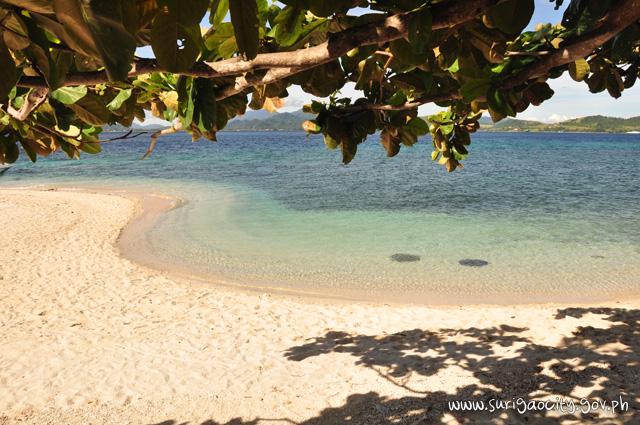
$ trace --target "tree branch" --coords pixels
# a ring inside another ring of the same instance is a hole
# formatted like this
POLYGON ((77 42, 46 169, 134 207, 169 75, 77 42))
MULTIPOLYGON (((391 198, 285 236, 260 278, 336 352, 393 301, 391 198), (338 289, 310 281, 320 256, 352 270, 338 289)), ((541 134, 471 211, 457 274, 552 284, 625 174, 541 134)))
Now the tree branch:
POLYGON ((124 135, 109 139, 106 139, 100 140, 100 143, 110 142, 114 141, 125 140, 133 139, 138 137, 149 133, 148 131, 141 131, 134 134, 134 130, 132 129, 125 134, 124 135))
POLYGON ((307 67, 297 67, 275 68, 269 70, 262 76, 254 74, 250 74, 236 78, 234 85, 220 92, 216 97, 217 100, 221 100, 239 93, 251 87, 273 83, 285 78, 313 67, 312 65, 307 67))
MULTIPOLYGON (((252 86, 272 83, 298 73, 334 60, 355 48, 368 45, 382 44, 405 37, 409 30, 410 13, 402 13, 387 18, 381 23, 375 23, 356 27, 334 34, 325 42, 316 46, 291 52, 260 54, 252 61, 241 61, 237 58, 215 63, 220 65, 224 62, 235 61, 236 64, 251 64, 259 69, 270 68, 268 72, 262 77, 252 75, 237 77, 234 86, 224 91, 217 96, 218 100, 235 95, 252 86)), ((433 24, 432 29, 436 30, 459 25, 480 16, 483 11, 504 0, 470 0, 462 1, 440 3, 432 7, 433 24)), ((221 65, 218 69, 225 69, 221 65)))
POLYGON ((558 50, 536 62, 524 71, 504 81, 503 87, 507 89, 519 86, 534 78, 544 75, 554 68, 571 63, 578 59, 586 57, 632 24, 640 19, 640 0, 622 0, 617 2, 608 14, 600 20, 596 28, 564 45, 558 50))
MULTIPOLYGON (((534 63, 520 73, 505 80, 502 87, 506 89, 513 88, 526 83, 530 80, 544 75, 552 69, 573 62, 578 59, 586 57, 629 26, 640 19, 640 0, 622 0, 604 17, 600 21, 597 28, 577 38, 564 46, 559 50, 551 52, 545 52, 542 59, 534 63)), ((420 98, 400 105, 376 104, 367 104, 355 105, 341 108, 339 112, 351 113, 366 110, 379 110, 388 111, 414 109, 424 104, 448 101, 462 98, 460 92, 456 91, 439 95, 420 98)))
POLYGON ((19 121, 23 121, 27 119, 31 113, 41 105, 47 98, 49 91, 47 88, 36 88, 29 93, 25 99, 24 103, 21 108, 17 110, 12 107, 10 103, 7 104, 7 113, 15 119, 19 121))
MULTIPOLYGON (((295 71, 288 75, 332 61, 355 48, 363 46, 381 44, 405 37, 408 33, 412 13, 401 13, 386 18, 380 22, 350 28, 338 33, 330 34, 329 39, 320 45, 288 52, 268 53, 259 54, 255 59, 248 61, 238 57, 216 62, 199 62, 190 70, 179 74, 198 77, 213 78, 249 73, 262 69, 288 68, 295 71)), ((504 0, 450 0, 433 6, 431 10, 433 18, 432 30, 452 27, 476 18, 492 6, 504 0)), ((68 74, 64 86, 85 85, 93 85, 108 82, 107 74, 103 71, 68 74)), ((159 67, 155 59, 137 59, 128 75, 132 77, 153 72, 169 72, 159 67)), ((41 77, 22 77, 17 85, 23 87, 46 88, 46 82, 41 77)), ((286 74, 279 78, 286 78, 286 74)))
POLYGON ((398 105, 380 104, 364 104, 348 106, 339 109, 339 113, 351 114, 365 110, 394 111, 399 111, 413 109, 418 107, 424 104, 441 102, 463 98, 457 91, 455 92, 446 93, 438 95, 422 97, 415 100, 398 105))
POLYGON ((159 137, 166 135, 173 134, 182 130, 182 123, 179 121, 172 124, 171 127, 154 132, 151 136, 151 140, 146 152, 140 159, 145 159, 149 157, 153 152, 157 143, 159 137))

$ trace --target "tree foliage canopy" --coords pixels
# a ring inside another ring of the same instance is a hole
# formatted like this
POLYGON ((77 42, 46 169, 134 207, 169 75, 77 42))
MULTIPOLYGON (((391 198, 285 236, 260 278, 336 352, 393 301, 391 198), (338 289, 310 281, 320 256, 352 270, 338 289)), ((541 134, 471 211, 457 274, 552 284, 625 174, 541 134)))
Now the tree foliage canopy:
POLYGON ((397 155, 401 147, 414 145, 420 136, 431 133, 434 148, 432 158, 451 171, 460 168, 484 110, 496 121, 538 105, 554 95, 547 81, 568 72, 576 81, 584 81, 592 93, 605 91, 617 98, 638 79, 640 62, 640 0, 589 0, 549 0, 566 9, 562 23, 539 25, 532 31, 525 31, 536 7, 533 0, 283 0, 278 3, 259 0, 0 0, 0 163, 12 163, 18 158, 21 148, 32 161, 61 149, 70 157, 99 152, 101 127, 116 123, 130 127, 136 117, 142 121, 148 113, 173 123, 171 128, 153 135, 149 153, 159 135, 181 130, 213 141, 229 120, 250 108, 276 110, 287 96, 287 88, 294 85, 321 99, 304 107, 317 117, 304 123, 304 131, 323 134, 327 147, 341 150, 344 164, 354 159, 359 144, 377 131, 389 156, 397 155), (419 105, 436 103, 444 110, 425 121, 417 115, 419 105), (339 90, 350 81, 360 93, 360 98, 341 97, 339 90), (151 46, 155 59, 136 58, 136 47, 151 46), (203 30, 203 18, 211 24, 203 30))

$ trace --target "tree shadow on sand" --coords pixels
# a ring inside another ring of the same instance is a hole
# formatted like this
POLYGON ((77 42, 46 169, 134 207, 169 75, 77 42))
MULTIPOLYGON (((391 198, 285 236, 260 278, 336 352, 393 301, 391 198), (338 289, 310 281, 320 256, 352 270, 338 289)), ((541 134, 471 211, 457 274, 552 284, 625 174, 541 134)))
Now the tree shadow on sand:
MULTIPOLYGON (((613 423, 640 424, 640 310, 605 308, 569 308, 558 311, 555 318, 559 320, 569 317, 580 318, 588 314, 598 315, 612 325, 605 328, 580 327, 557 347, 536 344, 523 334, 527 330, 504 325, 494 328, 443 329, 434 332, 416 329, 389 335, 352 335, 341 332, 330 332, 303 345, 290 348, 285 354, 287 359, 298 362, 330 353, 345 353, 355 358, 355 364, 373 369, 381 376, 413 393, 410 397, 388 398, 373 392, 350 395, 343 406, 324 409, 317 417, 301 422, 294 422, 287 419, 242 421, 237 419, 224 425, 252 425, 262 423, 298 423, 302 425, 339 424, 430 424, 455 423, 484 424, 609 424, 613 423), (628 403, 628 411, 612 413, 600 410, 574 413, 533 409, 523 414, 513 409, 494 411, 451 411, 448 403, 463 400, 484 401, 487 407, 491 399, 510 400, 521 398, 528 400, 555 400, 557 396, 574 400, 579 408, 582 397, 592 400, 622 400, 628 403), (454 393, 414 390, 408 384, 411 376, 431 376, 453 365, 471 373, 477 382, 456 389, 454 393)), ((209 420, 201 425, 222 425, 209 420)), ((162 425, 178 425, 177 421, 167 421, 162 425)))

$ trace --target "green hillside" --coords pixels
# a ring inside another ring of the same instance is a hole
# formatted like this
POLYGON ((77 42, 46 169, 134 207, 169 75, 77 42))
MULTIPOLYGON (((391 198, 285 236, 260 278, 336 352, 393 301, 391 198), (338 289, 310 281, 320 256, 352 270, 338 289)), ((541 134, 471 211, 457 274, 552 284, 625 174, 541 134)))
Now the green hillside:
POLYGON ((625 119, 621 118, 601 116, 588 116, 569 120, 558 123, 548 124, 535 121, 531 121, 512 119, 507 119, 495 124, 483 124, 481 130, 488 131, 498 131, 563 132, 600 132, 625 133, 635 131, 640 131, 640 116, 625 119))
MULTIPOLYGON (((640 116, 627 119, 601 116, 592 116, 574 119, 554 124, 549 124, 536 121, 515 119, 506 119, 494 124, 487 115, 481 119, 481 131, 506 132, 615 132, 624 133, 632 131, 640 131, 640 116)), ((302 122, 307 119, 312 119, 313 115, 307 114, 300 111, 291 113, 274 113, 265 118, 237 119, 231 121, 224 131, 301 131, 302 122)))
MULTIPOLYGON (((549 124, 536 121, 515 119, 506 119, 494 124, 487 115, 480 119, 481 127, 480 131, 497 132, 600 132, 623 133, 640 131, 640 116, 625 119, 621 118, 601 116, 591 116, 573 119, 558 123, 549 124)), ((301 111, 280 113, 262 114, 258 111, 249 111, 244 117, 236 118, 229 123, 224 131, 302 131, 301 125, 305 120, 314 118, 313 114, 306 114, 301 111)), ((134 124, 134 129, 152 131, 162 127, 158 125, 150 125, 146 126, 134 124)), ((105 128, 106 131, 127 131, 125 128, 116 124, 105 128)))
POLYGON ((619 132, 640 131, 640 116, 626 119, 602 116, 589 116, 575 119, 556 124, 553 127, 559 131, 576 131, 619 132))
POLYGON ((251 119, 235 119, 230 122, 225 129, 225 131, 302 131, 302 123, 306 120, 314 118, 314 115, 298 111, 291 113, 272 113, 269 117, 261 119, 257 118, 251 119))

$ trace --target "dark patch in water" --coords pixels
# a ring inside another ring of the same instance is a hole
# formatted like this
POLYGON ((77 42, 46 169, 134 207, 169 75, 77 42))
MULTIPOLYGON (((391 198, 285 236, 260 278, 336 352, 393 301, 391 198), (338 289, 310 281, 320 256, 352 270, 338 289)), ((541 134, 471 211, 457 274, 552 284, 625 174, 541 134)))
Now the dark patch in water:
POLYGON ((470 267, 483 267, 489 265, 489 262, 484 260, 478 259, 463 259, 459 261, 459 265, 470 267))
POLYGON ((402 262, 415 262, 420 261, 421 257, 417 255, 409 254, 398 253, 390 256, 391 261, 402 262))
POLYGON ((598 259, 604 259, 605 257, 606 256, 598 255, 592 255, 591 258, 598 259))

